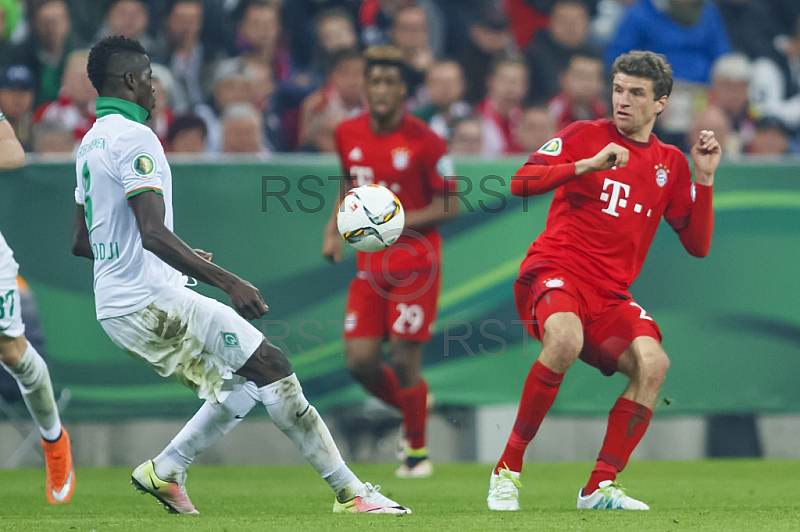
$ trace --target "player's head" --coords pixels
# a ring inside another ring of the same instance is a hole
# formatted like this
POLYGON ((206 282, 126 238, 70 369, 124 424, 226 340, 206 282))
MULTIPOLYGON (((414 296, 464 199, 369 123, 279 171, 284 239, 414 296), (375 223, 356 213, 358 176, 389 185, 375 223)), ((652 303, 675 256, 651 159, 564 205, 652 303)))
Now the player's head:
POLYGON ((121 36, 112 36, 104 39, 93 46, 89 55, 87 70, 91 82, 101 97, 113 97, 129 101, 138 105, 149 112, 153 109, 155 102, 152 83, 152 72, 149 59, 143 47, 138 41, 121 36))
POLYGON ((379 119, 384 119, 402 111, 402 106, 407 89, 404 77, 406 67, 402 54, 399 49, 392 46, 375 46, 367 49, 364 54, 365 60, 365 77, 367 98, 371 115, 379 119))
POLYGON ((673 83, 672 69, 663 55, 647 51, 633 51, 618 57, 612 67, 613 80, 612 85, 612 101, 614 120, 620 130, 626 134, 648 128, 652 130, 655 119, 666 107, 673 83))

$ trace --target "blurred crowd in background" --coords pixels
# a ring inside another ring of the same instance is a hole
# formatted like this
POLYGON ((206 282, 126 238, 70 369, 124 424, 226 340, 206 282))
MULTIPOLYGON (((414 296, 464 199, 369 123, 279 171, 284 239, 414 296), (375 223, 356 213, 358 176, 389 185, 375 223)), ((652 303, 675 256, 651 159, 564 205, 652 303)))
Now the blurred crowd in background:
POLYGON ((800 153, 800 0, 0 0, 0 106, 28 152, 70 154, 93 123, 95 92, 85 71, 90 46, 107 35, 123 35, 141 41, 151 58, 158 102, 149 124, 171 153, 250 153, 266 158, 273 152, 334 152, 333 134, 337 124, 366 110, 362 50, 369 45, 392 44, 402 51, 409 67, 407 108, 449 141, 452 153, 491 157, 534 152, 572 120, 610 117, 610 66, 617 55, 638 48, 665 54, 673 69, 676 81, 668 108, 657 123, 658 136, 687 150, 700 129, 714 129, 727 157, 800 153))

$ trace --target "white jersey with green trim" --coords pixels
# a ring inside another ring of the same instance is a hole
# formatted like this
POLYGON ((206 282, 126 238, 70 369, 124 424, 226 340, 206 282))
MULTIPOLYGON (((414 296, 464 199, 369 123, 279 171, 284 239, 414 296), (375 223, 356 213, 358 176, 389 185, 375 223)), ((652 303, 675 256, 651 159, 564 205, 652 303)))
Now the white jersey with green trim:
POLYGON ((14 259, 12 250, 8 245, 1 232, 0 233, 0 280, 5 280, 15 278, 18 271, 18 265, 14 259))
POLYGON ((186 278, 155 255, 144 249, 134 213, 128 202, 129 197, 148 191, 162 194, 166 209, 164 223, 167 228, 173 229, 172 188, 171 171, 161 144, 155 134, 142 123, 147 115, 145 110, 132 103, 112 98, 97 98, 97 121, 84 137, 78 150, 76 163, 77 183, 74 200, 84 207, 87 228, 94 257, 94 286, 97 320, 130 314, 148 306, 165 288, 183 286, 186 278))

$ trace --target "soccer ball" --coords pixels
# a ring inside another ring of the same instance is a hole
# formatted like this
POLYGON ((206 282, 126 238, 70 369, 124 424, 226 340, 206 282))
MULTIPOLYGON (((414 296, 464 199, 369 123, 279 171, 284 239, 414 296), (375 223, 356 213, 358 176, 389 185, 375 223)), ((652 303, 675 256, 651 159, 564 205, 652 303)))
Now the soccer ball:
POLYGON ((337 227, 343 239, 358 250, 365 252, 374 252, 383 250, 395 242, 401 234, 404 226, 404 212, 400 202, 393 192, 383 186, 372 184, 351 189, 345 196, 339 208, 337 216, 337 227))

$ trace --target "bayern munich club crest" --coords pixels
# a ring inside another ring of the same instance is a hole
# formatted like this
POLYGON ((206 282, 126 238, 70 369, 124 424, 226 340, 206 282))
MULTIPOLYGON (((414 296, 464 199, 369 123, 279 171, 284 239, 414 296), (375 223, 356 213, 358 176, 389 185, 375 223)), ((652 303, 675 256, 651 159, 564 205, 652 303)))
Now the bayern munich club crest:
POLYGON ((396 148, 391 151, 392 157, 392 163, 395 169, 401 171, 407 168, 409 164, 410 158, 410 151, 406 148, 396 148))
POLYGON ((664 187, 667 183, 669 171, 663 164, 659 164, 654 167, 656 171, 655 175, 656 177, 656 182, 659 187, 664 187))

